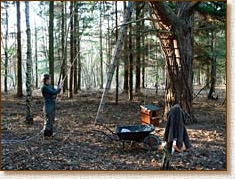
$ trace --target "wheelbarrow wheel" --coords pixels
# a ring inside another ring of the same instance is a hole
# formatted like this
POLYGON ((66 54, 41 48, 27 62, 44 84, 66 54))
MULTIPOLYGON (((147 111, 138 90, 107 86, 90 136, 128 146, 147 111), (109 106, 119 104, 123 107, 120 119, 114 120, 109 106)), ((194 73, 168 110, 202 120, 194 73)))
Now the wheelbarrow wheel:
POLYGON ((157 150, 159 145, 161 144, 161 141, 159 137, 153 134, 150 134, 146 137, 145 138, 143 142, 144 144, 144 148, 147 150, 157 150))

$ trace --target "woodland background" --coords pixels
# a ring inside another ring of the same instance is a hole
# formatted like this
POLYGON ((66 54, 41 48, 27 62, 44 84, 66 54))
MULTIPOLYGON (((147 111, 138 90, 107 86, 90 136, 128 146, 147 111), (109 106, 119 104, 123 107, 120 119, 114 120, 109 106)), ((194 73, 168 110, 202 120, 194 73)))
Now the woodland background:
MULTIPOLYGON (((119 142, 112 141, 103 134, 104 128, 94 129, 93 124, 107 76, 116 42, 119 25, 122 20, 124 2, 66 2, 62 3, 36 2, 25 3, 1 2, 2 14, 2 50, 2 72, 1 76, 2 88, 2 115, 1 120, 2 128, 2 170, 9 170, 114 170, 154 170, 159 169, 162 153, 161 149, 151 152, 145 152, 141 146, 130 147, 123 153, 119 146, 119 142), (58 108, 56 128, 57 133, 53 139, 46 141, 40 136, 24 141, 24 139, 39 133, 43 125, 42 106, 42 100, 40 92, 40 80, 43 73, 53 74, 53 83, 56 85, 63 75, 67 75, 63 92, 58 98, 58 108), (26 110, 25 103, 28 93, 25 79, 30 80, 32 96, 31 110, 26 110), (34 119, 34 123, 31 127, 24 124, 25 117, 29 112, 34 119), (31 34, 24 32, 24 17, 27 29, 31 24, 31 34), (19 13, 13 17, 11 12, 17 12, 17 5, 22 18, 18 19, 19 13), (24 16, 24 10, 26 6, 30 12, 24 16), (52 29, 50 20, 54 25, 52 29), (28 40, 30 34, 32 40, 28 40), (18 22, 21 26, 19 30, 18 22)), ((203 3, 198 8, 195 14, 194 49, 193 69, 194 75, 194 93, 195 99, 193 105, 197 122, 188 126, 191 138, 196 148, 196 155, 193 159, 181 154, 175 158, 174 169, 209 170, 226 170, 226 46, 226 15, 226 4, 221 3, 217 6, 212 3, 203 3), (217 100, 212 99, 207 95, 212 91, 217 100), (216 79, 216 83, 212 83, 212 79, 216 79)), ((149 19, 149 7, 143 3, 142 7, 143 23, 133 23, 132 34, 128 36, 127 44, 133 46, 132 51, 125 47, 118 65, 119 70, 108 96, 107 108, 102 122, 114 130, 116 125, 139 123, 139 105, 146 103, 152 103, 158 105, 164 105, 166 65, 159 40, 156 34, 156 30, 149 19), (134 89, 125 88, 125 66, 130 58, 130 52, 133 59, 141 58, 141 82, 135 79, 138 69, 134 68, 128 84, 139 84, 142 90, 138 91, 138 86, 133 85, 134 89), (140 48, 137 49, 137 29, 143 30, 140 36, 140 48), (156 93, 155 84, 158 84, 158 92, 156 93)), ((156 131, 162 137, 164 122, 156 131)))

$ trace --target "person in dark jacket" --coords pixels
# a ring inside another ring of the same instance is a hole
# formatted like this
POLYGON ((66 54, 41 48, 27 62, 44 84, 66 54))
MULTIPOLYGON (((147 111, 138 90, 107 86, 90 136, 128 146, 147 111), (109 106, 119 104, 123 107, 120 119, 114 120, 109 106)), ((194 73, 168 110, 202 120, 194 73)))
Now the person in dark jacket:
POLYGON ((185 126, 185 115, 179 104, 175 104, 170 110, 168 114, 168 117, 163 138, 163 141, 165 141, 164 153, 162 163, 162 167, 161 167, 164 171, 166 168, 166 170, 170 168, 170 162, 172 158, 175 151, 180 152, 182 152, 183 142, 187 151, 192 150, 192 146, 186 129, 185 126))
POLYGON ((57 89, 56 90, 52 84, 51 86, 51 78, 49 74, 44 74, 43 81, 43 85, 41 89, 42 94, 44 99, 44 112, 45 116, 44 131, 44 136, 45 136, 49 137, 53 135, 53 125, 55 118, 56 99, 58 93, 59 94, 61 90, 61 89, 63 86, 63 81, 60 83, 57 89))

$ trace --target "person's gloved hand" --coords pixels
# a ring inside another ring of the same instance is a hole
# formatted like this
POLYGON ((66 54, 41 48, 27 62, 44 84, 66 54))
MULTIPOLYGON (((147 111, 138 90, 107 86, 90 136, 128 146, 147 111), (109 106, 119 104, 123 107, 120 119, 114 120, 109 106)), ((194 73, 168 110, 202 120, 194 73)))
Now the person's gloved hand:
POLYGON ((166 145, 166 141, 162 141, 162 144, 160 144, 164 147, 166 145))

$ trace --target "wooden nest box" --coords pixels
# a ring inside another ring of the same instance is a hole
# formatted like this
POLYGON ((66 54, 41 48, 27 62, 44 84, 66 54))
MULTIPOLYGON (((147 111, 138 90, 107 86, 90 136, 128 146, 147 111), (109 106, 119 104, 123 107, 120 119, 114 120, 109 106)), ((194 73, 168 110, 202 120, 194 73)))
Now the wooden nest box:
POLYGON ((142 124, 152 124, 156 127, 158 127, 160 124, 161 114, 162 108, 151 104, 148 104, 144 106, 142 104, 140 107, 141 123, 142 124))

